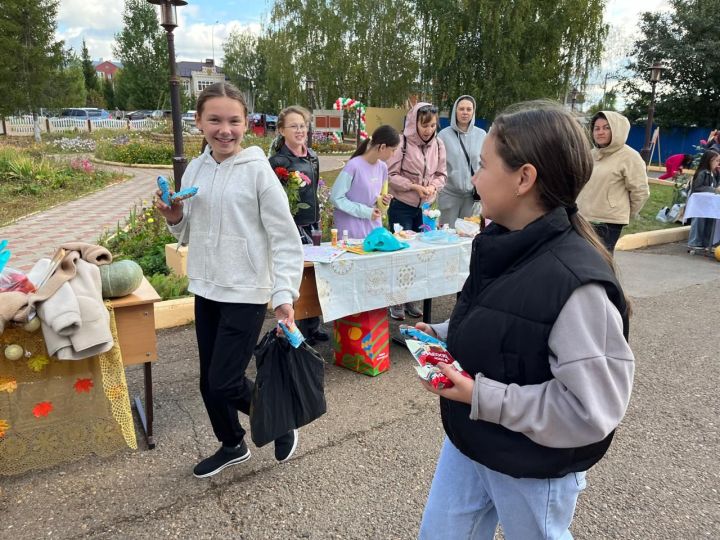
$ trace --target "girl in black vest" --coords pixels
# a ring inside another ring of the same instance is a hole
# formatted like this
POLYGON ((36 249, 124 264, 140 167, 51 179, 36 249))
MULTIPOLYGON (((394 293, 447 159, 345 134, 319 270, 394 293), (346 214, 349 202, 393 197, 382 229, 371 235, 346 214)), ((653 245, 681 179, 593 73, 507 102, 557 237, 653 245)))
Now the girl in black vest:
POLYGON ((574 118, 559 106, 545 102, 531 102, 514 107, 497 117, 483 145, 479 170, 472 181, 483 201, 483 214, 494 222, 474 239, 469 276, 448 323, 416 326, 447 341, 449 351, 474 379, 463 378, 452 368, 440 368, 454 382, 453 388, 436 390, 426 383, 426 389, 440 395, 441 415, 446 435, 421 525, 420 538, 428 539, 492 538, 499 521, 508 540, 556 539, 571 538, 569 530, 579 492, 585 487, 585 472, 603 456, 628 405, 634 370, 634 357, 627 343, 628 308, 610 256, 575 206, 576 197, 590 176, 593 164, 588 137, 574 118))
MULTIPOLYGON (((290 172, 297 171, 306 175, 311 181, 310 185, 304 186, 299 191, 300 202, 304 203, 303 208, 299 209, 294 218, 303 243, 312 244, 311 235, 313 229, 320 230, 320 209, 317 193, 320 179, 319 160, 314 151, 308 147, 308 130, 310 122, 310 112, 303 107, 295 105, 284 109, 278 114, 277 127, 280 136, 272 143, 270 162, 271 168, 283 167, 290 172)), ((308 344, 313 345, 320 341, 329 341, 329 335, 321 329, 319 316, 298 321, 297 325, 305 337, 308 344)))

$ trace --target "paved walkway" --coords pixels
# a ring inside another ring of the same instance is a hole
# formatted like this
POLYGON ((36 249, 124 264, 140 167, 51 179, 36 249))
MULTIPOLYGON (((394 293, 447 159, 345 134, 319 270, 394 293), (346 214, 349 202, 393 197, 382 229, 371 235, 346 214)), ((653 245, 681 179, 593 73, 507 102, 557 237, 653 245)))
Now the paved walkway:
MULTIPOLYGON (((120 183, 70 202, 61 204, 53 208, 21 219, 11 225, 0 228, 0 239, 7 239, 12 253, 10 264, 13 268, 28 271, 39 258, 50 257, 56 248, 64 242, 79 241, 94 243, 105 230, 114 228, 125 221, 133 207, 149 200, 155 189, 155 179, 160 174, 167 174, 169 170, 130 168, 122 168, 122 172, 134 176, 130 180, 120 183)), ((342 167, 347 157, 320 156, 320 171, 334 170, 342 167)))

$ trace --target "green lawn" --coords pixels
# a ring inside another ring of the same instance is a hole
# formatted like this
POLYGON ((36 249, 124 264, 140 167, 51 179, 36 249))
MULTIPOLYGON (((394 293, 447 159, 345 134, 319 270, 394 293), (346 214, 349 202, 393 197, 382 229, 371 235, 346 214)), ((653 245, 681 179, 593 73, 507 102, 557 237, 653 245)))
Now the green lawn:
POLYGON ((627 226, 623 228, 622 235, 681 226, 681 223, 663 223, 656 220, 655 217, 660 209, 665 206, 670 206, 673 199, 673 187, 668 185, 650 184, 650 196, 643 208, 638 219, 633 221, 627 226))

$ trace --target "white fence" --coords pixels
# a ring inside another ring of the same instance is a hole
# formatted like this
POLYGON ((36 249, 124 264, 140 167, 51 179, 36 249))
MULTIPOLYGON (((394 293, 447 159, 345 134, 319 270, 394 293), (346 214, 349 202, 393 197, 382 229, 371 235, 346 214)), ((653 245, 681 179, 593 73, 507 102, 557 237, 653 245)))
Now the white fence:
MULTIPOLYGON (((85 132, 100 129, 123 130, 152 130, 163 126, 164 122, 150 119, 134 120, 103 119, 89 120, 82 120, 64 117, 52 118, 38 117, 40 132, 64 132, 71 131, 76 132, 81 131, 85 132)), ((33 136, 35 127, 33 118, 27 115, 22 117, 7 117, 0 120, 0 134, 11 136, 33 136)))

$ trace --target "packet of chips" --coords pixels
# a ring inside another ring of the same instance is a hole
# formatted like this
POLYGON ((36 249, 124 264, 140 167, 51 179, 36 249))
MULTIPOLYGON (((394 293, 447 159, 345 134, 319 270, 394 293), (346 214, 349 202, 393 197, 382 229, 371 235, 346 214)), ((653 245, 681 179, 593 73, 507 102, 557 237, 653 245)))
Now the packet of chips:
POLYGON ((291 322, 289 326, 284 321, 279 321, 279 325, 283 331, 284 334, 293 348, 298 348, 302 343, 305 339, 303 335, 295 324, 291 322))
POLYGON ((431 384, 434 388, 439 389, 450 388, 454 385, 452 381, 439 370, 438 364, 443 363, 452 365, 456 370, 466 377, 472 379, 470 375, 462 369, 460 365, 442 345, 433 343, 429 343, 412 339, 406 339, 406 345, 416 360, 418 365, 414 366, 416 371, 421 378, 431 384))

